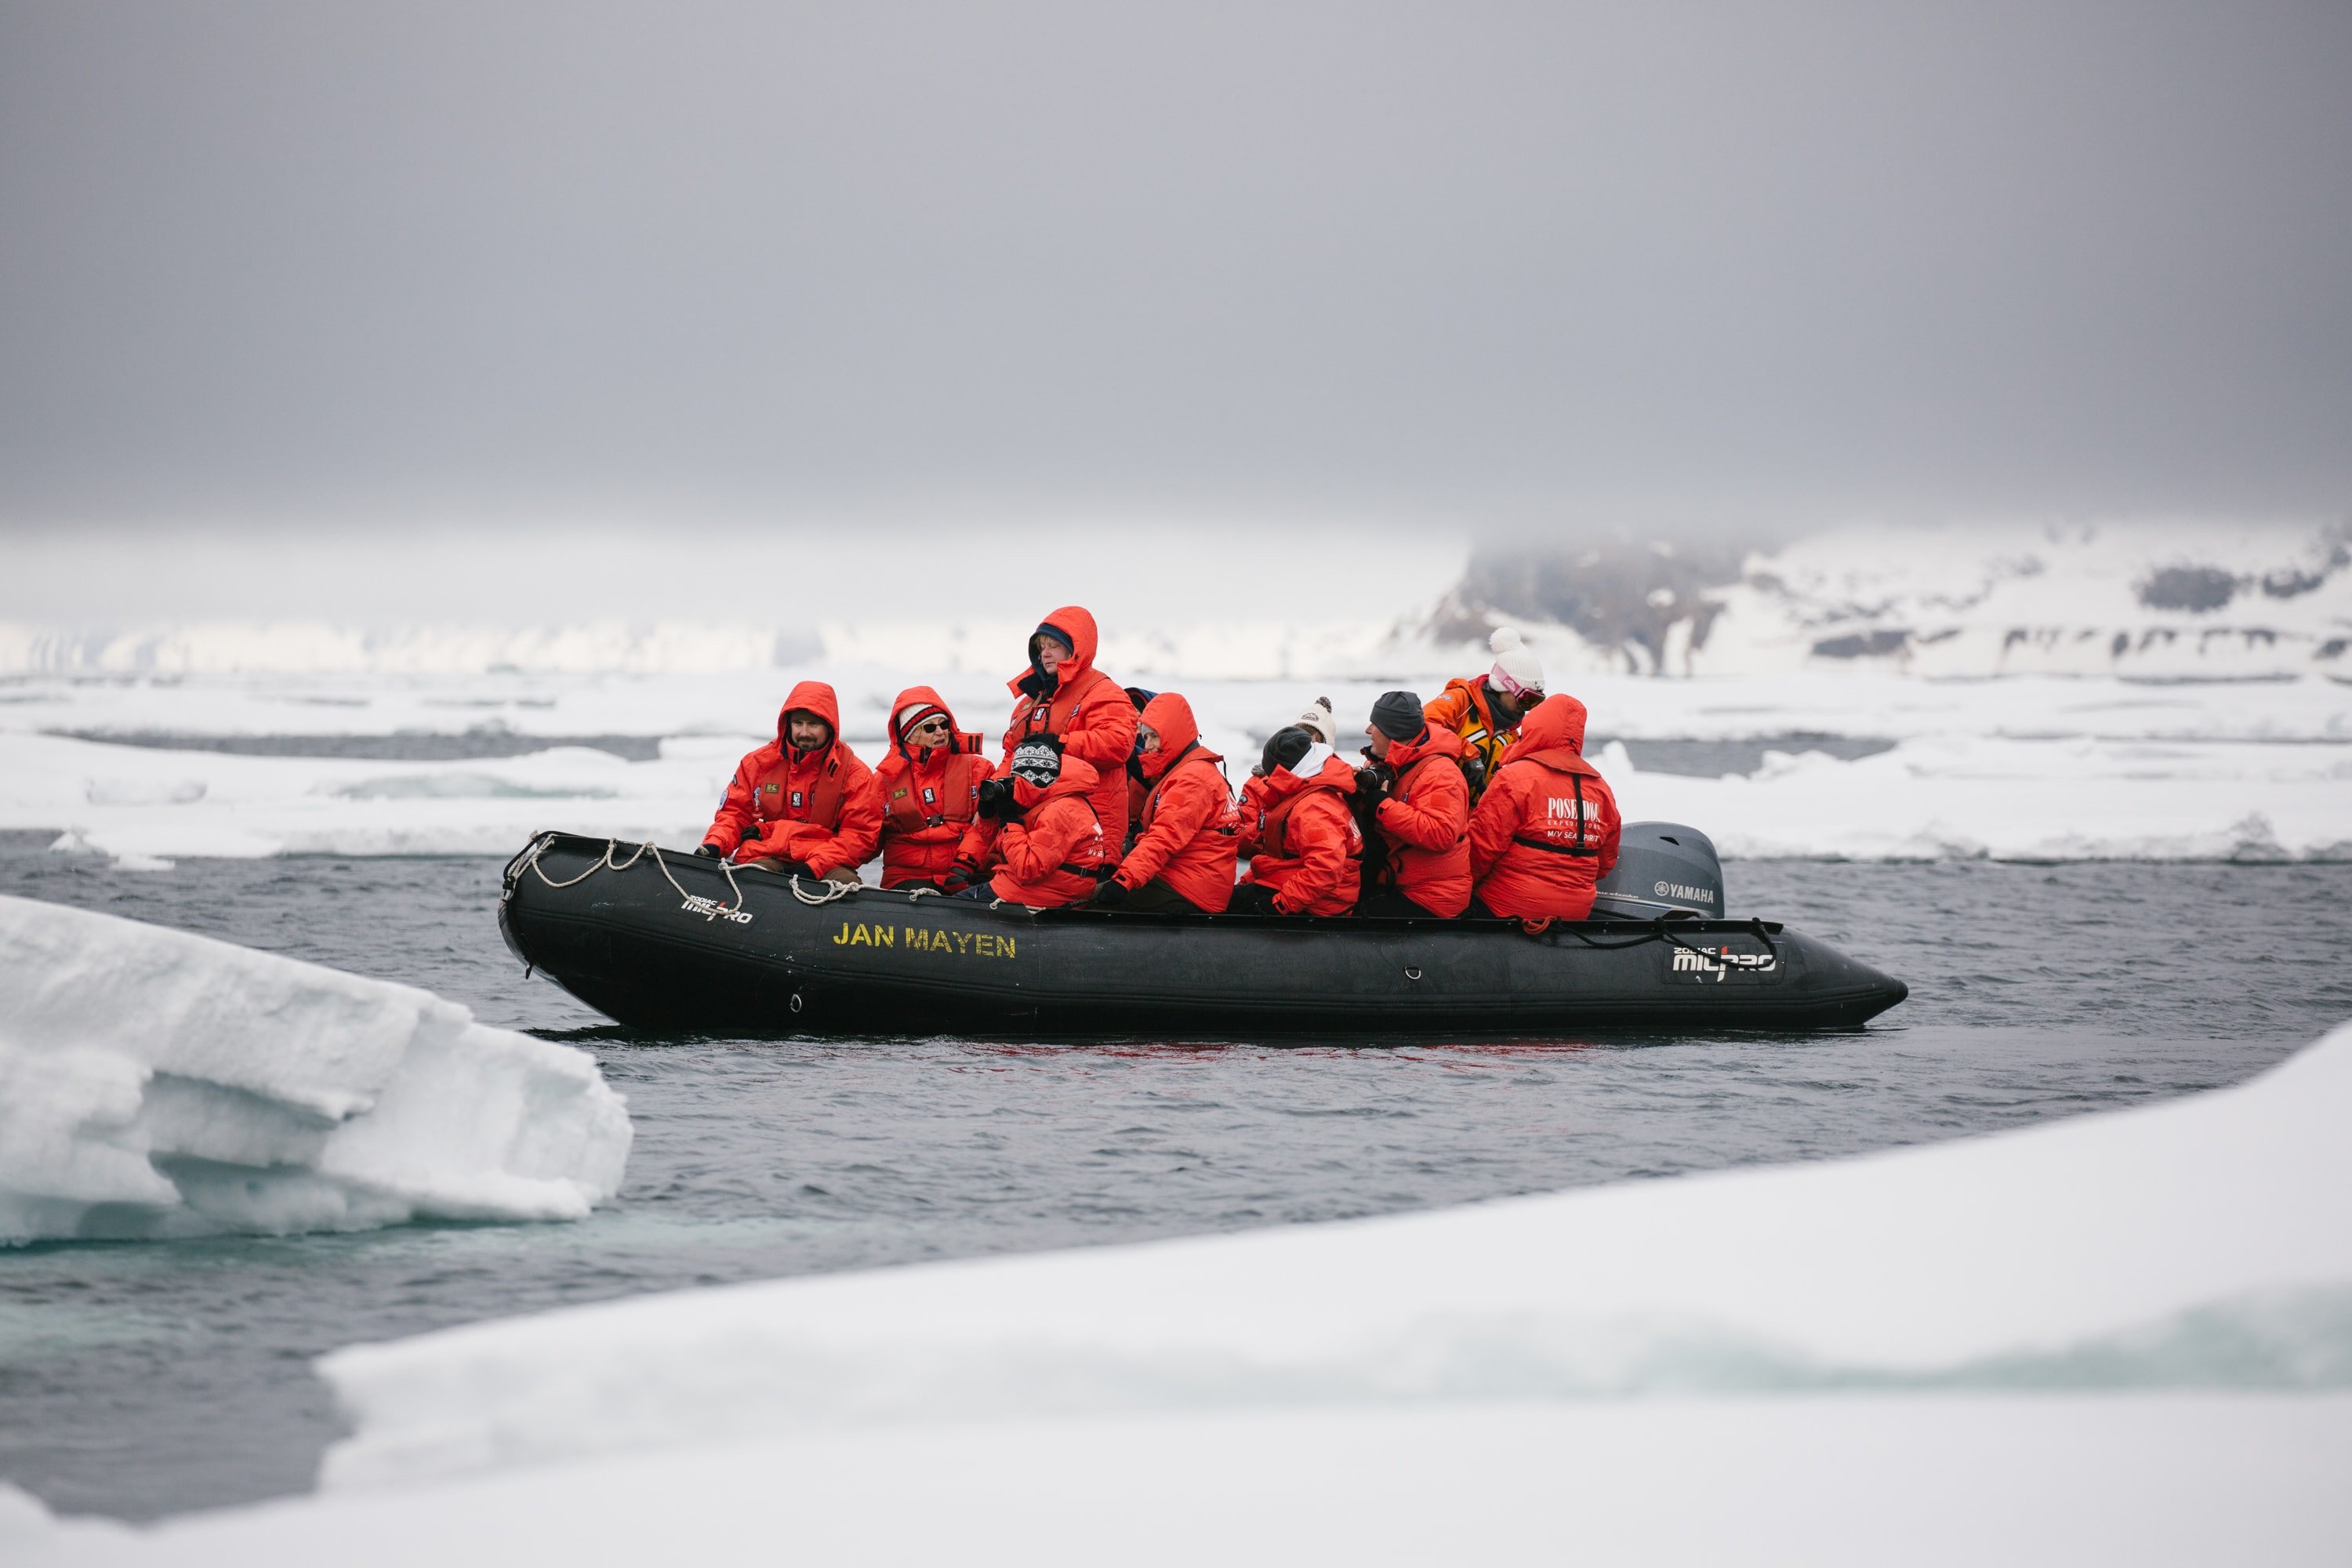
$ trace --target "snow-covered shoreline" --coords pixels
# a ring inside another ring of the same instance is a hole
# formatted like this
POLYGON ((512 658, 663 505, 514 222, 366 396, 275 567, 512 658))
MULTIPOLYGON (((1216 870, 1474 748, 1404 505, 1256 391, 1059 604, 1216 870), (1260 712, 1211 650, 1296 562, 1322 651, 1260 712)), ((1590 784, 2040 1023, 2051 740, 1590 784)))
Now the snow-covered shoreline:
MULTIPOLYGON (((509 854, 543 826, 691 847, 740 755, 772 731, 779 693, 802 676, 830 679, 841 692, 847 739, 871 759, 903 673, 869 665, 814 665, 719 676, 356 677, 16 683, 0 707, 0 830, 44 833, 61 848, 96 850, 141 866, 189 856, 509 854), (352 735, 393 744, 404 736, 446 737, 488 754, 430 762, 326 754, 352 735)), ((1596 674, 1571 683, 1594 713, 1595 755, 1629 816, 1696 824, 1731 858, 2263 860, 2345 859, 2352 850, 2352 685, 2321 679, 2160 685, 2107 677, 1948 682, 1869 672, 1803 673, 1740 680, 1661 680, 1596 674), (1710 778, 1643 770, 1599 740, 1756 740, 1769 750, 1754 772, 1710 778), (1809 748, 1811 737, 1858 737, 1891 748, 1850 762, 1809 748)), ((1380 684, 1296 680, 1186 682, 1207 742, 1240 778, 1268 732, 1320 694, 1349 714, 1368 710, 1380 684)), ((964 724, 993 735, 1009 700, 992 675, 941 681, 964 724)))
MULTIPOLYGON (((1629 817, 1691 822, 1733 858, 2294 860, 2352 858, 2352 533, 2338 526, 2146 524, 1824 531, 1740 556, 1717 547, 1703 565, 1666 540, 1622 539, 1580 555, 1563 542, 1488 547, 1453 587, 1402 577, 1396 602, 1348 616, 1171 595, 1147 618, 1108 621, 1099 665, 1122 683, 1182 689, 1237 779, 1268 733, 1317 695, 1331 697, 1350 733, 1378 691, 1402 685, 1433 698, 1447 678, 1485 672, 1488 627, 1520 625, 1551 679, 1589 706, 1594 746, 1629 817), (1725 778, 1643 772, 1610 741, 1747 741, 1781 753, 1725 778), (1873 757, 1806 753, 1822 736, 1892 747, 1873 757)), ((894 695, 917 681, 940 689, 967 727, 994 737, 1010 708, 1005 687, 1033 623, 986 601, 928 619, 883 613, 789 624, 587 621, 576 625, 358 627, 328 622, 202 623, 107 633, 0 625, 0 827, 151 867, 184 856, 503 854, 541 826, 690 846, 740 753, 772 734, 780 695, 803 678, 836 685, 849 742, 876 756, 894 695), (439 762, 398 758, 401 736, 440 737, 439 762)))
MULTIPOLYGON (((1265 608, 1244 586, 1214 579, 1120 594, 1123 612, 1103 616, 1102 667, 1144 683, 1255 679, 1399 680, 1457 672, 1495 624, 1520 625, 1557 679, 1618 674, 1728 679, 1871 670, 1949 679, 2055 675, 2204 680, 2352 674, 2352 524, 2157 521, 2084 523, 1980 521, 1934 527, 1831 526, 1752 548, 1632 532, 1488 542, 1471 553, 1467 573, 1453 541, 1420 551, 1430 577, 1391 569, 1383 596, 1265 608)), ((0 679, 309 676, 726 675, 810 664, 880 665, 930 680, 1000 673, 1046 605, 1005 605, 1005 584, 943 614, 910 616, 889 605, 768 619, 737 606, 708 618, 625 618, 586 608, 563 620, 361 624, 331 619, 201 619, 99 626, 0 619, 0 679)), ((1298 546, 1281 558, 1289 574, 1328 574, 1333 561, 1298 546)))

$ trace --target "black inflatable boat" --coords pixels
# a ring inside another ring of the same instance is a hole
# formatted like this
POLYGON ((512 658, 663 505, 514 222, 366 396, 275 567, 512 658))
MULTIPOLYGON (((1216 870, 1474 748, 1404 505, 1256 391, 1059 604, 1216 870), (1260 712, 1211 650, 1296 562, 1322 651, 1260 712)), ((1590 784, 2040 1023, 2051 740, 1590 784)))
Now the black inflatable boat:
POLYGON ((1528 931, 1518 921, 1171 915, 1082 909, 1045 910, 787 878, 670 850, 551 832, 539 835, 506 868, 499 921, 511 951, 589 1005, 633 1029, 768 1037, 800 1035, 1144 1036, 1160 1037, 1528 1037, 1590 1027, 1796 1030, 1855 1026, 1905 999, 1905 984, 1775 922, 1706 918, 1722 908, 1720 876, 1705 837, 1667 824, 1635 824, 1591 920, 1528 931))

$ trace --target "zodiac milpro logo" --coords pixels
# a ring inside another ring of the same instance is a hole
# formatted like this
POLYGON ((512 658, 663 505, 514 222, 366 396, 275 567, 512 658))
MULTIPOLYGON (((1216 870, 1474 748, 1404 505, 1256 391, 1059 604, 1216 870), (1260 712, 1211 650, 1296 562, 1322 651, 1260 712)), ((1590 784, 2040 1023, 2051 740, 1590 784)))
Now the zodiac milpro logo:
POLYGON ((887 925, 845 921, 831 941, 834 945, 899 948, 916 952, 1011 960, 1016 957, 1016 938, 1007 934, 959 931, 935 928, 910 926, 895 929, 887 925))
POLYGON ((724 918, 733 923, 747 925, 752 922, 754 917, 748 911, 732 908, 706 897, 689 894, 684 896, 683 911, 703 916, 708 921, 724 918))
POLYGON ((1777 955, 1771 952, 1741 952, 1727 944, 1718 949, 1706 949, 1677 942, 1673 946, 1670 971, 1676 975, 1687 974, 1693 980, 1722 982, 1733 973, 1761 975, 1773 972, 1777 966, 1777 955))

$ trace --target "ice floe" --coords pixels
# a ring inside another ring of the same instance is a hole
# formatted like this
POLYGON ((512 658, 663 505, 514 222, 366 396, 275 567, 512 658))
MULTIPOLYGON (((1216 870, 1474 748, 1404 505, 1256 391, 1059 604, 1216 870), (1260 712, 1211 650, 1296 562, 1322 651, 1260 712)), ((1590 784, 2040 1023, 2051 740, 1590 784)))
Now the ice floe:
POLYGON ((1827 1163, 1705 1175, 1351 1223, 768 1283, 634 1300, 335 1352, 320 1364, 356 1427, 324 1468, 330 1488, 379 1485, 607 1452, 905 1424, 991 1422, 1118 1413, 1835 1389, 2352 1388, 2352 1036, 2348 1027, 2241 1088, 2014 1132, 1827 1163))
POLYGON ((530 1220, 578 1218, 617 1189, 632 1136, 624 1104, 583 1051, 478 1024, 465 1008, 414 988, 360 977, 179 931, 51 904, 0 896, 0 1241, 365 1228, 415 1219, 530 1220))
POLYGON ((2352 746, 2323 743, 2197 743, 2074 738, 2035 740, 1945 736, 1907 741, 1875 755, 1847 762, 1822 752, 1768 751, 1755 773, 1706 779, 1637 770, 1622 742, 1601 747, 1593 758, 1630 815, 1702 826, 1727 857, 1750 858, 1942 859, 1980 858, 2021 861, 2352 859, 2352 746))
MULTIPOLYGON (((2272 681, 2158 685, 2114 678, 1941 681, 1874 672, 1802 672, 1737 681, 1593 676, 1563 682, 1591 707, 1596 754, 1630 817, 1692 822, 1732 856, 2173 859, 2341 858, 2352 833, 2352 685, 2316 677, 2272 681), (1721 778, 1684 777, 1601 747, 1605 739, 1751 742, 1784 754, 1721 778), (1854 761, 1807 751, 1809 737, 1858 737, 1892 748, 1854 761)), ((0 829, 45 832, 62 847, 101 851, 136 866, 207 855, 510 853, 541 826, 690 847, 708 822, 740 755, 772 732, 779 694, 802 675, 832 680, 842 693, 845 736, 872 761, 902 674, 868 665, 819 665, 724 676, 504 677, 484 680, 324 677, 299 681, 23 682, 0 709, 0 829), (441 760, 401 760, 399 742, 418 736, 480 742, 416 748, 441 760), (364 755, 333 753, 352 736, 369 738, 364 755)), ((1391 681, 1187 681, 1207 742, 1243 771, 1268 732, 1319 694, 1353 716, 1391 681)), ((993 674, 939 681, 967 726, 996 733, 1010 700, 993 674)), ((1435 676, 1394 677, 1436 692, 1435 676)))
POLYGON ((1809 1166, 1737 1171, 1373 1220, 683 1292, 473 1326, 331 1355, 321 1363, 356 1431, 330 1456, 320 1495, 170 1522, 150 1531, 53 1521, 28 1499, 0 1500, 0 1533, 27 1563, 394 1562, 530 1554, 596 1564, 792 1553, 820 1562, 1558 1561, 1630 1562, 2335 1563, 2352 1547, 2352 1510, 2339 1476, 2352 1418, 2352 1027, 2240 1088, 2010 1133, 1809 1166))

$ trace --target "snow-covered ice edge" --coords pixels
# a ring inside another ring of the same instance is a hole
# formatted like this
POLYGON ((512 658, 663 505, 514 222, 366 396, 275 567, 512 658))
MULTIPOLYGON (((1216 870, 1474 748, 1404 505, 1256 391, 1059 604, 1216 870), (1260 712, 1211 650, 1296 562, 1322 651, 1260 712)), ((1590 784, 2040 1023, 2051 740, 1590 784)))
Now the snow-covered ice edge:
POLYGON ((0 1539, 26 1563, 499 1561, 618 1563, 793 1554, 823 1563, 1325 1561, 2339 1563, 2352 1545, 2352 1503, 2340 1481, 2352 1414, 2352 1026, 2238 1088, 2008 1133, 1810 1165, 1714 1173, 1380 1219, 698 1290, 534 1315, 332 1353, 320 1365, 357 1429, 329 1458, 320 1495, 170 1521, 150 1531, 53 1520, 32 1500, 0 1488, 0 1539))
MULTIPOLYGON (((1595 736, 1703 741, 1775 738, 1761 767, 1710 778, 1640 769, 1622 748, 1595 753, 1630 818, 1683 821, 1705 828, 1731 858, 2336 860, 2352 855, 2352 686, 2317 679, 2245 685, 2149 686, 2113 679, 1942 682, 1858 674, 1717 682, 1590 677, 1571 687, 1591 707, 1595 736), (1871 737, 1891 748, 1851 762, 1807 747, 1805 735, 1871 737)), ((485 687, 374 681, 190 687, 28 685, 0 709, 0 829, 37 830, 61 847, 101 851, 136 868, 187 856, 509 854, 541 826, 691 847, 742 752, 771 733, 785 676, 505 680, 485 687), (108 743, 62 731, 233 736, 461 732, 488 725, 523 754, 436 762, 275 755, 108 743), (635 736, 646 759, 632 763, 580 739, 635 736)), ((1377 685, 1266 681, 1186 684, 1208 743, 1240 775, 1267 733, 1320 694, 1351 715, 1368 710, 1377 685)), ((901 675, 867 667, 807 667, 841 690, 847 737, 870 762, 901 675)), ((993 734, 1009 701, 999 681, 946 682, 963 723, 993 734)))
POLYGON ((1395 1217, 1028 1257, 982 1259, 643 1298, 340 1351, 320 1363, 355 1428, 324 1466, 329 1489, 394 1484, 604 1453, 910 1425, 1121 1414, 1805 1389, 2352 1387, 2352 1026, 2244 1086, 2024 1131, 1828 1163, 1649 1182, 1395 1217))
POLYGON ((424 992, 117 917, 0 896, 0 1241, 366 1228, 418 1219, 551 1220, 580 1218, 617 1190, 633 1135, 624 1103, 583 1051, 478 1024, 466 1008, 424 992))

